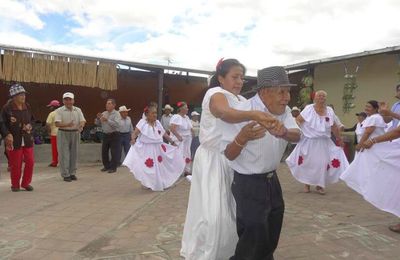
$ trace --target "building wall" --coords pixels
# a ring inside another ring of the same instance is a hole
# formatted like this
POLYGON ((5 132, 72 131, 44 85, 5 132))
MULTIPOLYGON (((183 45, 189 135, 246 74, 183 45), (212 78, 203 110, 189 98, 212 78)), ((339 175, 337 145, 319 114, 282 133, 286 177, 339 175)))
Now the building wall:
POLYGON ((356 122, 355 112, 364 111, 365 103, 369 100, 387 101, 391 106, 395 101, 395 85, 399 82, 399 78, 398 74, 399 68, 396 55, 382 54, 381 55, 371 56, 353 60, 349 60, 330 64, 322 64, 315 67, 314 76, 314 87, 316 91, 322 89, 328 92, 327 104, 332 103, 335 107, 335 112, 347 127, 353 126, 356 122), (344 77, 345 73, 344 67, 345 61, 347 65, 349 73, 353 73, 358 64, 360 66, 357 75, 357 81, 358 87, 355 91, 356 98, 354 104, 357 106, 345 115, 342 108, 343 103, 342 99, 343 93, 343 88, 346 81, 344 77))
MULTIPOLYGON (((76 86, 70 86, 28 83, 21 83, 29 93, 27 96, 27 101, 31 106, 35 116, 39 120, 44 121, 50 111, 45 107, 51 100, 56 99, 60 101, 63 93, 69 91, 75 93, 75 105, 82 109, 88 124, 92 124, 97 113, 105 110, 105 103, 107 98, 115 98, 117 102, 117 106, 125 105, 132 109, 130 115, 135 123, 140 119, 144 108, 151 100, 157 102, 158 94, 158 74, 136 71, 120 70, 118 76, 118 89, 115 91, 105 91, 98 88, 92 88, 76 86)), ((207 80, 204 78, 175 75, 166 74, 164 78, 164 102, 175 104, 179 101, 187 101, 190 106, 195 107, 200 106, 204 94, 207 89, 207 80)), ((0 107, 7 101, 9 87, 0 82, 0 107)))

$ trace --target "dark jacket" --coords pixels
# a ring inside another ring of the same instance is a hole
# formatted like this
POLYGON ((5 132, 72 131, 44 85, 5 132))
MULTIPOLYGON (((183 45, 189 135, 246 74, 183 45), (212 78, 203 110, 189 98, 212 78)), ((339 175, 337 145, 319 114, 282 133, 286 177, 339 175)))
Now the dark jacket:
POLYGON ((33 125, 34 118, 31 111, 29 104, 25 103, 22 110, 19 110, 15 104, 15 103, 10 100, 3 107, 1 113, 1 118, 4 123, 5 129, 4 138, 7 134, 12 133, 14 142, 13 143, 14 149, 18 149, 21 148, 22 138, 24 139, 24 147, 33 147, 33 129, 28 132, 23 129, 25 125, 29 124, 33 125))

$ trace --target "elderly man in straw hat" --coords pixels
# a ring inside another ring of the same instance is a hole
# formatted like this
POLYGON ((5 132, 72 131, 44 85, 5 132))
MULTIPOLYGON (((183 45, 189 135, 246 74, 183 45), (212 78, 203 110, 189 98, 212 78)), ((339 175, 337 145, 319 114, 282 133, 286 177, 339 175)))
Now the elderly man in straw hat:
POLYGON ((80 108, 74 106, 75 99, 74 98, 74 94, 70 92, 63 93, 63 103, 64 105, 56 110, 55 124, 58 128, 57 139, 57 144, 59 152, 60 170, 64 181, 69 182, 77 180, 76 173, 77 168, 76 165, 78 153, 78 148, 80 141, 80 132, 82 131, 86 121, 80 108))
POLYGON ((162 116, 160 121, 163 127, 169 136, 170 133, 169 128, 170 130, 170 120, 172 117, 172 112, 174 111, 173 107, 172 107, 168 104, 166 104, 163 110, 164 110, 164 114, 162 116))
POLYGON ((267 132, 254 122, 231 124, 220 121, 223 134, 221 147, 229 161, 229 165, 234 171, 234 179, 232 185, 232 191, 237 205, 236 214, 237 231, 239 238, 234 255, 230 259, 255 259, 272 260, 274 251, 277 247, 282 225, 284 210, 284 204, 281 187, 276 171, 283 153, 288 142, 297 142, 300 138, 300 130, 291 114, 291 110, 287 105, 290 100, 290 87, 294 85, 290 83, 284 67, 269 67, 258 71, 257 83, 258 93, 246 102, 234 108, 241 110, 258 110, 271 114, 279 120, 278 124, 267 132), (262 137, 253 141, 254 128, 258 129, 262 137))
POLYGON ((50 110, 51 111, 48 115, 46 122, 47 128, 49 132, 50 136, 50 140, 52 151, 52 160, 50 164, 49 163, 49 167, 57 167, 58 163, 58 158, 57 139, 58 127, 56 127, 55 122, 55 116, 56 114, 55 109, 59 107, 61 103, 57 100, 52 100, 47 106, 50 110))
POLYGON ((26 96, 25 97, 26 92, 23 86, 17 83, 11 86, 9 90, 9 94, 11 98, 4 106, 1 112, 1 116, 5 126, 6 148, 8 150, 9 164, 11 167, 11 190, 14 192, 20 191, 21 187, 28 191, 33 191, 33 188, 30 184, 32 179, 34 164, 33 136, 32 123, 34 120, 29 104, 25 102, 26 96), (21 183, 22 167, 23 161, 25 163, 21 183))
MULTIPOLYGON (((120 106, 118 112, 120 113, 121 117, 119 130, 120 134, 120 144, 124 151, 126 157, 131 146, 131 133, 133 132, 133 128, 131 119, 128 115, 128 114, 131 109, 129 109, 124 105, 120 106)), ((121 162, 118 164, 120 165, 123 163, 121 162)))

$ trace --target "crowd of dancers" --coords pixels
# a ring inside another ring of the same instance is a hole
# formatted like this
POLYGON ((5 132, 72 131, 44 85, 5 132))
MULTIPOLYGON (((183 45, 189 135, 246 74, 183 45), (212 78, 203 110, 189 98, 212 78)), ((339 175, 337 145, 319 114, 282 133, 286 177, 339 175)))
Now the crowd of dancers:
MULTIPOLYGON (((286 162, 294 178, 304 185, 304 192, 310 193, 312 185, 320 195, 326 194, 326 186, 342 180, 377 208, 400 217, 400 166, 400 101, 390 109, 386 103, 373 100, 366 102, 364 112, 357 113, 358 122, 352 130, 356 133, 356 155, 350 165, 343 150, 341 132, 344 128, 332 108, 327 105, 327 93, 322 90, 316 91, 313 104, 306 105, 302 110, 288 107, 291 84, 283 67, 270 67, 257 71, 257 93, 249 100, 240 95, 246 70, 244 65, 234 59, 220 59, 202 103, 201 121, 198 121, 200 114, 194 111, 191 120, 188 115, 188 105, 184 102, 177 103, 177 113, 172 115, 173 107, 165 105, 162 121, 157 121, 157 104, 151 103, 145 108, 142 118, 137 124, 130 137, 130 147, 123 162, 142 185, 154 191, 162 191, 170 187, 183 175, 188 176, 191 185, 182 241, 181 255, 187 259, 197 260, 224 259, 273 259, 273 254, 278 245, 284 211, 282 191, 276 171, 288 143, 296 143, 286 162)), ((12 157, 24 158, 30 172, 31 139, 27 135, 32 131, 29 127, 30 113, 20 116, 14 112, 30 108, 25 105, 19 105, 18 97, 24 98, 25 90, 19 86, 9 91, 16 104, 2 108, 1 129, 12 157), (16 120, 26 121, 26 125, 21 125, 22 136, 8 138, 16 120)), ((15 189, 20 186, 28 190, 33 189, 30 185, 32 175, 27 174, 20 185, 21 171, 12 171, 12 184, 15 189)), ((85 120, 78 115, 75 125, 63 125, 62 117, 58 119, 58 126, 64 127, 62 134, 69 135, 83 127, 85 120)), ((400 223, 389 227, 392 231, 400 233, 400 223)), ((62 98, 74 100, 73 94, 67 92, 62 98)), ((400 99, 400 85, 396 85, 396 97, 400 99)), ((22 162, 18 160, 12 167, 21 167, 22 162)), ((74 164, 68 177, 75 176, 74 164)))

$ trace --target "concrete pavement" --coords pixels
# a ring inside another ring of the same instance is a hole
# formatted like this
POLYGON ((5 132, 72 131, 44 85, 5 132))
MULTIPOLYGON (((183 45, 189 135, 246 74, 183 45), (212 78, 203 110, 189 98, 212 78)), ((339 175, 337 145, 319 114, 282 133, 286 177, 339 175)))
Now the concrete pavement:
MULTIPOLYGON (((69 183, 62 181, 57 168, 49 168, 44 162, 36 165, 33 184, 35 191, 10 192, 9 178, 3 163, 0 180, 0 259, 180 259, 179 254, 180 243, 190 184, 184 179, 179 180, 175 186, 164 192, 154 192, 143 189, 125 167, 119 168, 116 174, 100 173, 101 164, 88 164, 80 165, 78 171, 78 181, 69 183)), ((302 193, 303 186, 293 179, 283 163, 278 171, 283 188, 286 205, 284 225, 278 250, 275 255, 277 259, 400 259, 400 235, 389 231, 387 225, 400 221, 392 215, 379 211, 365 201, 341 182, 327 188, 327 194, 323 196, 313 192, 309 194, 302 193)))

